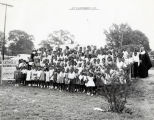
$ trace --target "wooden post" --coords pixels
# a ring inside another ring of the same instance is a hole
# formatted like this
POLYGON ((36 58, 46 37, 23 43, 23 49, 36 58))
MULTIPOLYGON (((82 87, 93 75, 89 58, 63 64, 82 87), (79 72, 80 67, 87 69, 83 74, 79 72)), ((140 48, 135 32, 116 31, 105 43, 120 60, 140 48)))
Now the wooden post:
POLYGON ((0 5, 6 6, 5 7, 5 11, 4 24, 4 38, 2 42, 2 58, 1 71, 1 85, 2 83, 3 79, 2 81, 3 75, 2 76, 3 71, 2 73, 3 70, 3 66, 4 56, 4 47, 5 45, 4 46, 5 42, 6 37, 5 39, 6 26, 7 12, 7 7, 13 7, 13 6, 8 4, 2 3, 0 3, 0 5))
POLYGON ((2 59, 1 70, 1 86, 3 83, 3 61, 2 59))
MULTIPOLYGON (((3 76, 2 75, 2 69, 3 65, 2 54, 0 54, 0 63, 1 61, 0 68, 0 78, 1 76, 0 80, 0 84, 2 84, 2 80, 3 76)), ((1 53, 1 52, 0 51, 0 53, 1 53)))

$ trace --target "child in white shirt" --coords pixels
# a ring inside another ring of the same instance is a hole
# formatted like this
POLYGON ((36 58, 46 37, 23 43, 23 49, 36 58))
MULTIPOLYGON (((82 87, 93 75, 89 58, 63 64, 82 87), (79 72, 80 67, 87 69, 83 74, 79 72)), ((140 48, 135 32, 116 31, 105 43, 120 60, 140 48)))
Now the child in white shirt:
POLYGON ((66 91, 70 89, 69 88, 70 81, 68 77, 69 72, 69 68, 68 67, 65 71, 65 89, 66 91))
POLYGON ((54 68, 53 67, 49 67, 49 74, 50 86, 51 90, 53 87, 53 78, 54 68))
POLYGON ((60 91, 64 90, 64 79, 65 75, 64 71, 66 70, 62 69, 59 74, 59 81, 60 89, 59 87, 60 91))
POLYGON ((87 83, 85 83, 85 84, 87 88, 87 94, 90 95, 90 93, 92 97, 93 95, 95 84, 93 80, 94 80, 94 78, 92 74, 93 73, 88 73, 87 78, 87 83))
POLYGON ((133 74, 135 78, 138 76, 138 72, 139 60, 139 53, 136 51, 134 51, 133 56, 133 74))
POLYGON ((32 77, 31 78, 32 82, 32 86, 35 86, 37 81, 37 73, 36 68, 33 67, 31 71, 32 71, 32 77))
POLYGON ((41 74, 42 70, 41 72, 41 67, 38 67, 37 72, 37 86, 38 86, 42 85, 40 83, 40 78, 41 74))
POLYGON ((26 67, 27 66, 23 67, 21 71, 22 75, 22 84, 25 85, 26 85, 26 78, 27 68, 26 67))
POLYGON ((32 72, 30 68, 28 71, 27 69, 26 78, 26 85, 32 84, 31 83, 32 72))

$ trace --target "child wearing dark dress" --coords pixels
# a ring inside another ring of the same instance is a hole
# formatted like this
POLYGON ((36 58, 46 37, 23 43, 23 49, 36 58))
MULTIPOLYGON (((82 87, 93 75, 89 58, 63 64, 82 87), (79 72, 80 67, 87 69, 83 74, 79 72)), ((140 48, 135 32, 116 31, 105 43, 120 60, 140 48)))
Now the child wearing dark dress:
POLYGON ((76 76, 75 75, 74 68, 71 68, 69 73, 68 74, 68 78, 70 81, 69 91, 72 92, 74 92, 75 88, 75 78, 76 76))
POLYGON ((40 87, 42 88, 45 88, 45 81, 46 77, 45 74, 45 70, 43 66, 40 74, 40 85, 41 83, 40 87))
POLYGON ((19 86, 21 80, 21 76, 22 74, 20 68, 17 67, 15 72, 14 73, 15 85, 15 86, 19 86))
POLYGON ((49 75, 50 85, 50 89, 53 89, 53 82, 54 78, 53 80, 54 76, 53 78, 54 70, 53 66, 50 66, 49 69, 49 75))

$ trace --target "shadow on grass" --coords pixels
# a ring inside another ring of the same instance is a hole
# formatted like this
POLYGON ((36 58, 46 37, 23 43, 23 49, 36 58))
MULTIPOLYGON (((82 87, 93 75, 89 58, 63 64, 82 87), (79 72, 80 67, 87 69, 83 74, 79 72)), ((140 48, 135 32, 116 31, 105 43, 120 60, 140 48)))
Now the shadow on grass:
POLYGON ((128 94, 128 98, 135 98, 144 97, 145 90, 145 86, 143 85, 144 83, 142 82, 144 81, 138 78, 136 79, 132 79, 132 82, 130 86, 129 87, 128 94))

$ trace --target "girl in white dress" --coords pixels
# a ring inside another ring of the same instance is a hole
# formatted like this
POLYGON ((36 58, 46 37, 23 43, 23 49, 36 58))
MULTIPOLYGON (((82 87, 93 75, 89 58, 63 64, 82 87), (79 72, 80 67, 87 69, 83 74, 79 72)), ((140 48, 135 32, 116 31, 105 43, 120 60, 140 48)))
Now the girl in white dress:
POLYGON ((45 72, 46 82, 46 87, 49 88, 50 80, 50 75, 48 70, 47 68, 45 72))
POLYGON ((32 82, 32 86, 35 86, 37 81, 37 74, 36 67, 35 69, 33 65, 32 72, 32 77, 31 78, 32 82))
POLYGON ((127 67, 126 66, 124 62, 124 59, 120 57, 118 58, 117 59, 117 66, 118 70, 120 70, 121 71, 123 67, 127 67))
POLYGON ((60 70, 57 70, 57 78, 56 85, 57 83, 57 87, 60 91, 60 83, 61 77, 60 70))
POLYGON ((49 73, 50 85, 51 90, 53 87, 53 77, 54 69, 55 68, 51 67, 49 69, 49 73))
POLYGON ((65 72, 64 74, 65 70, 63 68, 60 73, 60 91, 64 90, 64 84, 65 72))
POLYGON ((64 79, 65 83, 65 90, 69 90, 69 87, 70 81, 68 77, 69 72, 69 68, 68 67, 65 71, 65 81, 64 79))
POLYGON ((26 77, 26 84, 29 85, 31 81, 32 73, 32 72, 31 69, 27 70, 26 77))
POLYGON ((85 83, 85 84, 87 88, 87 94, 90 95, 90 93, 93 97, 93 95, 95 84, 93 80, 94 80, 93 74, 92 73, 88 73, 87 78, 87 83, 85 83))

